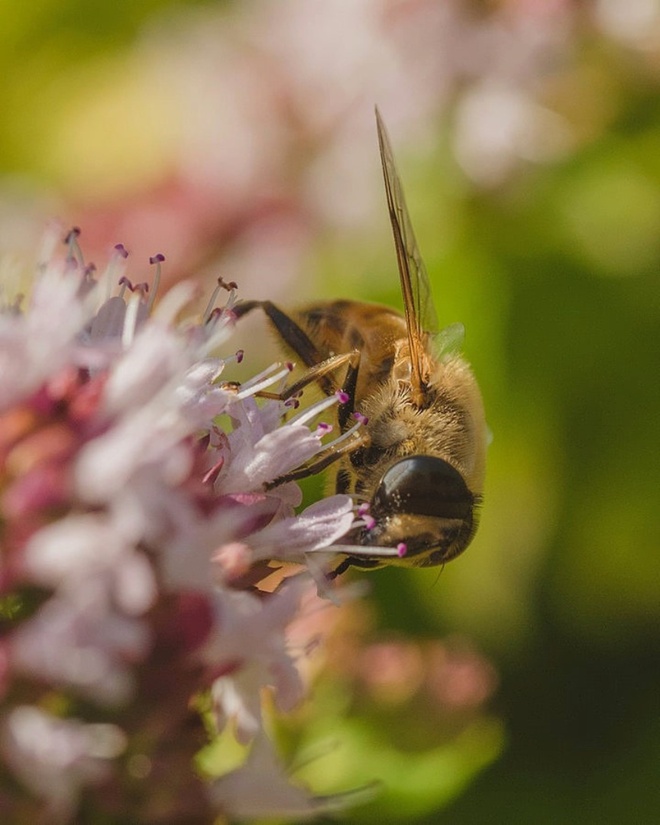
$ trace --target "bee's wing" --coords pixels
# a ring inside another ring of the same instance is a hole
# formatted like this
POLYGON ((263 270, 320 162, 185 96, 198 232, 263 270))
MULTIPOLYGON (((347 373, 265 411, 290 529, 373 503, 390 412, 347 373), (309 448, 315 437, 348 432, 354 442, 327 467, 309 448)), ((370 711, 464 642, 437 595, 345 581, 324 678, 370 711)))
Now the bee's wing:
POLYGON ((465 333, 465 329, 462 323, 453 323, 431 336, 431 346, 436 357, 440 360, 457 353, 462 349, 465 333))
POLYGON ((423 400, 425 383, 426 333, 437 331, 437 322, 432 302, 427 273, 419 251, 406 205, 403 189, 397 172, 390 142, 380 113, 376 107, 377 129, 386 194, 396 251, 402 291, 411 357, 413 391, 421 404, 423 400))

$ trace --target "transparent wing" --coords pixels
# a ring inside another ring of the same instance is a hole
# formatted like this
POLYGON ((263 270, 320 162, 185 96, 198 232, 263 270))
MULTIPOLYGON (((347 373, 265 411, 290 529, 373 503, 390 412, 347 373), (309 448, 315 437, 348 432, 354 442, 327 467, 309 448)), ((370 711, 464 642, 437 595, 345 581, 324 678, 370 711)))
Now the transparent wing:
POLYGON ((423 367, 426 348, 426 334, 437 332, 437 320, 433 306, 427 273, 418 248, 405 200, 402 186, 397 172, 390 142, 383 121, 376 107, 376 118, 380 151, 386 194, 396 251, 410 347, 413 385, 419 395, 423 395, 425 378, 423 367))
POLYGON ((465 329, 462 323, 457 322, 445 327, 431 336, 431 344, 434 354, 441 360, 445 357, 458 353, 462 350, 465 334, 465 329))

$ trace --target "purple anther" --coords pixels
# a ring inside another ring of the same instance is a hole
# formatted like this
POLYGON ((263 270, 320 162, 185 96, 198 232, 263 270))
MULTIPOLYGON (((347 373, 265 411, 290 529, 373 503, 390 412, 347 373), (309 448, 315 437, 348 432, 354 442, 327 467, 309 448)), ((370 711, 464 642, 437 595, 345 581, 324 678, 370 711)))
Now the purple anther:
POLYGON ((236 353, 236 357, 237 363, 241 363, 244 357, 244 351, 243 349, 239 349, 236 353))
POLYGON ((236 282, 233 281, 227 282, 221 277, 218 277, 217 282, 220 287, 225 289, 227 291, 231 291, 233 288, 234 290, 238 288, 236 282))
POLYGON ((165 257, 162 253, 158 253, 155 255, 150 257, 149 259, 149 263, 153 265, 154 264, 161 263, 165 261, 165 257))
POLYGON ((341 405, 350 402, 350 395, 343 390, 338 390, 335 395, 341 405))
POLYGON ((123 258, 127 258, 129 253, 128 252, 123 244, 119 243, 114 246, 115 251, 117 251, 123 258))
POLYGON ((357 420, 356 421, 363 425, 367 425, 369 421, 368 417, 364 416, 361 412, 356 411, 353 413, 353 417, 357 420))
POLYGON ((407 553, 407 546, 405 543, 401 542, 397 545, 397 555, 399 558, 403 558, 407 553))

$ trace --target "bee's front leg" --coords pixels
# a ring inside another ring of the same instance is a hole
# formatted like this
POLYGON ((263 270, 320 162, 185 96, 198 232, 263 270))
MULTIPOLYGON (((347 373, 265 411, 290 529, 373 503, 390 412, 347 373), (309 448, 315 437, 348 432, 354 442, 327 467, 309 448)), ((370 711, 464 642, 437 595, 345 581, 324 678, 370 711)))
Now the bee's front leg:
POLYGON ((375 559, 370 559, 353 556, 347 556, 332 570, 326 574, 326 578, 331 581, 344 573, 351 567, 355 567, 361 569, 371 569, 381 567, 382 563, 375 559))
MULTIPOLYGON (((311 383, 316 382, 326 394, 330 395, 340 388, 333 376, 342 365, 347 365, 343 390, 349 399, 340 406, 337 414, 339 427, 342 435, 350 429, 350 420, 355 410, 355 398, 361 355, 358 349, 324 357, 306 333, 297 322, 271 302, 254 300, 241 302, 234 307, 235 317, 240 318, 257 308, 263 310, 283 342, 308 368, 302 376, 279 393, 259 392, 259 396, 285 401, 297 395, 311 383)), ((349 440, 319 456, 316 461, 274 480, 268 487, 275 487, 287 481, 299 480, 321 471, 348 453, 365 445, 368 436, 356 433, 349 440)))
POLYGON ((270 301, 251 300, 237 303, 233 309, 235 315, 239 319, 256 308, 262 309, 274 327, 281 339, 302 362, 308 367, 313 367, 326 359, 319 351, 307 334, 293 319, 270 301))
POLYGON ((338 423, 342 433, 346 431, 349 425, 349 419, 355 411, 355 398, 361 355, 359 350, 354 350, 350 355, 343 389, 349 397, 349 400, 338 409, 338 423))
POLYGON ((286 388, 278 397, 285 400, 292 397, 313 381, 317 382, 324 392, 329 395, 341 388, 331 376, 338 368, 347 363, 347 372, 343 388, 350 400, 339 409, 338 420, 341 431, 345 432, 355 407, 354 401, 360 360, 360 350, 328 356, 322 354, 299 324, 270 301, 251 300, 238 303, 234 308, 235 315, 239 319, 258 307, 264 312, 284 343, 309 369, 298 381, 286 388))

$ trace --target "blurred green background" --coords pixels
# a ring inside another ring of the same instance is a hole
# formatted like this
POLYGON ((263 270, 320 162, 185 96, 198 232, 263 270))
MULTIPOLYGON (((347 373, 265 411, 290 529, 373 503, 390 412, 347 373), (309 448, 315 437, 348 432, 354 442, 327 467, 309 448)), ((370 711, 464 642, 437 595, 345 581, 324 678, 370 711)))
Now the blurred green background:
POLYGON ((296 0, 211 3, 47 0, 23 5, 0 1, 0 253, 28 259, 47 220, 80 225, 88 254, 99 259, 120 240, 132 250, 136 279, 150 253, 165 252, 170 280, 197 273, 208 286, 219 273, 238 281, 243 295, 273 298, 286 306, 313 297, 348 295, 400 305, 377 153, 372 104, 378 103, 390 130, 420 246, 431 278, 441 325, 461 320, 467 328, 465 351, 480 381, 493 434, 481 528, 469 552, 440 573, 388 570, 373 574, 369 639, 413 639, 424 653, 433 639, 460 639, 498 674, 475 715, 458 723, 447 709, 440 739, 422 728, 441 724, 427 702, 381 705, 344 676, 318 677, 315 717, 302 717, 288 744, 294 749, 324 734, 323 716, 332 720, 343 750, 315 779, 347 787, 380 777, 386 791, 342 821, 402 821, 420 823, 656 823, 660 812, 660 518, 660 278, 660 3, 644 0, 571 3, 372 0, 318 4, 296 0))

